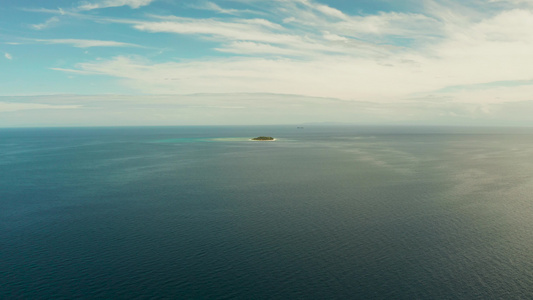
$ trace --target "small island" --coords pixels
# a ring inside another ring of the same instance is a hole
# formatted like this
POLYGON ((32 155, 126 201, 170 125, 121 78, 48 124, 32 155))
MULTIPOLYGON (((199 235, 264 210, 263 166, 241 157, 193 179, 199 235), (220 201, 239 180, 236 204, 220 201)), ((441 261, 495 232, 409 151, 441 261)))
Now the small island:
POLYGON ((258 136, 260 137, 253 138, 250 140, 257 141, 274 141, 276 140, 272 137, 264 136, 258 136))

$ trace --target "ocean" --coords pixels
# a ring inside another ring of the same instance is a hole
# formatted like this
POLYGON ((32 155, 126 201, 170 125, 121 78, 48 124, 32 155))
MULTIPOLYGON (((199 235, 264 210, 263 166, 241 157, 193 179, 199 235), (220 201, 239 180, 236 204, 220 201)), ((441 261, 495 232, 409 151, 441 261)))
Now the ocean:
POLYGON ((501 128, 332 126, 306 125, 302 130, 292 126, 156 127, 61 128, 0 129, 0 299, 533 299, 533 128, 501 128), (274 142, 248 140, 261 135, 276 137, 274 142))

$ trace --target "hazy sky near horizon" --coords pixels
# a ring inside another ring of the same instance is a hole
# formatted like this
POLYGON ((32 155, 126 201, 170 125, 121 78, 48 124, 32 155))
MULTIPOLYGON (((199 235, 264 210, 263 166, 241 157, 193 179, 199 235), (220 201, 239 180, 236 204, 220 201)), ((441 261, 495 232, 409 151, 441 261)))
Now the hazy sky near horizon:
POLYGON ((533 8, 533 0, 484 0, 464 1, 442 0, 411 1, 375 0, 275 0, 269 1, 247 0, 92 0, 82 1, 60 0, 3 0, 0 6, 0 126, 182 125, 215 124, 268 124, 314 122, 341 122, 390 124, 403 123, 414 124, 533 125, 533 8))

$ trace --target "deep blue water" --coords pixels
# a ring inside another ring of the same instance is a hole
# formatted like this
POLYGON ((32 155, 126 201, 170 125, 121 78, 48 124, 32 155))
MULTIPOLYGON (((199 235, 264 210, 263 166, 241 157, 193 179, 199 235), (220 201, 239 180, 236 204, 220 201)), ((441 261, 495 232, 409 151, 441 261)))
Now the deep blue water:
POLYGON ((533 299, 533 129, 524 129, 306 126, 304 130, 291 126, 249 127, 176 127, 0 129, 0 299, 412 299, 533 299), (247 139, 266 134, 278 138, 276 142, 254 142, 247 139))

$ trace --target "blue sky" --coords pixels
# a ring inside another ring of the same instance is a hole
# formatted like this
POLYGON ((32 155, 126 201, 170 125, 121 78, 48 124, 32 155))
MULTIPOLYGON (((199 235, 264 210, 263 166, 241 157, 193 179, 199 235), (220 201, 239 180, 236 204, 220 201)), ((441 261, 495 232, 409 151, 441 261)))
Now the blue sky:
POLYGON ((0 6, 0 126, 196 125, 205 124, 261 124, 323 122, 341 122, 365 124, 504 125, 532 125, 533 70, 533 0, 482 0, 468 1, 434 0, 419 1, 367 0, 353 1, 276 0, 268 1, 246 0, 203 1, 153 0, 97 0, 77 1, 55 0, 4 0, 0 6))

